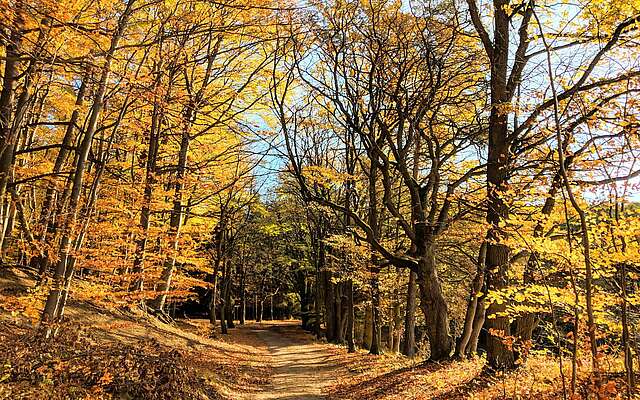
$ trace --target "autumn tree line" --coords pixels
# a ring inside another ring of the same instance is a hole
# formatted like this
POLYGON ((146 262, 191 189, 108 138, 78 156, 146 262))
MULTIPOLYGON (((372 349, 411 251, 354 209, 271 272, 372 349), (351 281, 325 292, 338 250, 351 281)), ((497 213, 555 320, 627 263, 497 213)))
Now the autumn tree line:
MULTIPOLYGON (((188 1, 142 1, 108 2, 11 1, 3 5, 2 166, 2 243, 4 264, 32 268, 38 275, 34 301, 43 303, 40 317, 49 337, 61 320, 76 275, 90 277, 92 284, 79 290, 90 299, 112 293, 117 304, 142 304, 163 314, 168 297, 186 298, 194 285, 211 285, 224 270, 212 243, 232 216, 257 197, 252 170, 262 159, 249 153, 251 144, 257 140, 249 114, 258 112, 269 80, 267 72, 269 25, 263 21, 271 11, 240 4, 228 5, 188 1), (186 265, 201 275, 188 276, 182 268, 186 265)), ((29 305, 30 314, 39 306, 29 305)))
POLYGON ((37 322, 45 336, 54 339, 70 300, 98 302, 103 307, 138 307, 168 322, 192 305, 221 333, 248 319, 298 316, 305 328, 330 341, 378 354, 387 351, 439 361, 483 355, 491 371, 511 370, 525 363, 530 352, 542 350, 571 365, 563 394, 576 393, 581 371, 588 370, 596 390, 610 373, 623 373, 628 395, 632 394, 640 361, 639 296, 638 119, 640 2, 604 0, 568 4, 541 0, 335 1, 285 2, 229 0, 28 1, 7 0, 2 3, 2 91, 0 95, 0 239, 4 268, 20 268, 35 275, 34 289, 28 294, 6 302, 37 322))

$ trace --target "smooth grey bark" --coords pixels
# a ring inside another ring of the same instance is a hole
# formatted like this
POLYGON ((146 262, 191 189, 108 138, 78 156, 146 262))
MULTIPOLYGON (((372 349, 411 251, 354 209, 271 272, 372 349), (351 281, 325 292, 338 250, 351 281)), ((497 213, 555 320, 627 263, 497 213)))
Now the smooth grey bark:
POLYGON ((348 352, 352 353, 356 351, 355 347, 354 332, 354 305, 353 284, 353 280, 348 280, 346 284, 347 296, 347 338, 348 352))
POLYGON ((479 334, 479 330, 474 331, 474 323, 478 309, 479 299, 484 283, 484 269, 487 244, 483 242, 480 249, 479 254, 476 274, 472 282, 461 337, 458 341, 456 348, 456 355, 459 357, 463 357, 472 354, 470 343, 477 343, 477 337, 473 338, 474 334, 479 334))
MULTIPOLYGON (((149 141, 147 149, 147 157, 145 165, 145 178, 143 200, 140 217, 139 224, 142 231, 141 235, 136 242, 136 246, 132 272, 135 276, 129 290, 135 291, 139 291, 143 290, 144 282, 143 272, 151 218, 151 206, 155 181, 157 158, 159 147, 160 120, 162 112, 159 104, 155 100, 152 113, 151 126, 149 132, 149 141)), ((159 86, 161 78, 161 64, 156 73, 153 89, 159 86)))
MULTIPOLYGON (((60 173, 65 162, 72 144, 75 138, 75 129, 77 125, 81 107, 83 106, 85 94, 87 87, 88 73, 86 73, 81 82, 77 95, 74 108, 68 121, 61 145, 55 160, 52 172, 54 174, 60 173)), ((57 190, 54 182, 50 182, 47 187, 41 209, 38 225, 42 227, 42 231, 37 239, 40 241, 46 241, 48 237, 50 222, 53 215, 53 206, 55 194, 57 190)), ((49 266, 48 258, 46 254, 39 254, 31 260, 31 265, 38 268, 39 274, 42 280, 44 278, 49 266)))
MULTIPOLYGON (((178 251, 183 215, 183 181, 186 171, 187 159, 187 155, 190 142, 189 128, 188 126, 183 129, 179 152, 178 163, 175 179, 173 205, 170 218, 169 234, 171 242, 170 253, 166 257, 157 290, 158 294, 154 302, 154 306, 158 311, 162 312, 167 298, 168 293, 176 266, 176 255, 178 251)), ((187 107, 185 114, 185 119, 190 125, 193 107, 187 107)))
POLYGON ((402 331, 403 327, 400 302, 400 294, 398 289, 399 283, 398 281, 393 293, 394 301, 393 300, 392 316, 393 314, 392 322, 393 326, 390 334, 392 341, 391 351, 395 353, 400 353, 400 343, 402 335, 402 331))
POLYGON ((402 345, 402 354, 409 357, 413 357, 417 353, 417 349, 415 337, 415 313, 417 305, 416 296, 417 292, 416 281, 416 275, 413 271, 409 271, 409 279, 407 289, 406 307, 405 311, 404 330, 404 339, 402 345))
POLYGON ((246 270, 243 262, 240 266, 240 306, 239 325, 245 325, 246 313, 246 270))
MULTIPOLYGON (((372 314, 371 319, 371 341, 368 353, 376 355, 382 354, 380 322, 380 295, 378 275, 379 271, 379 260, 376 254, 373 252, 371 261, 370 274, 372 314)), ((377 188, 377 179, 378 173, 377 158, 374 154, 372 160, 369 170, 368 183, 369 209, 368 207, 368 223, 376 240, 380 233, 380 229, 378 221, 378 212, 377 205, 378 201, 377 188)))

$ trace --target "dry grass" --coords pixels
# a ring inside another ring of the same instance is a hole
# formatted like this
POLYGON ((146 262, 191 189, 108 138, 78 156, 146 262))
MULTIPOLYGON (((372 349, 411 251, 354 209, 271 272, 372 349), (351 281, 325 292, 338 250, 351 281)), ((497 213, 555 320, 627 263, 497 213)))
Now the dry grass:
POLYGON ((100 302, 72 300, 65 311, 66 321, 55 340, 47 342, 41 337, 31 313, 36 312, 41 302, 31 290, 36 282, 27 273, 14 270, 3 270, 0 274, 0 350, 4 357, 0 370, 0 398, 13 399, 35 397, 81 399, 108 398, 128 398, 124 386, 130 385, 131 398, 159 399, 164 398, 199 398, 235 398, 237 393, 256 391, 268 383, 270 375, 266 348, 255 336, 240 334, 212 337, 208 321, 183 320, 171 325, 163 323, 139 310, 104 307, 100 302), (155 381, 149 375, 158 375, 159 380, 155 381), (153 387, 144 388, 148 383, 153 387), (109 364, 114 371, 109 372, 109 364), (120 377, 127 378, 117 382, 120 377))

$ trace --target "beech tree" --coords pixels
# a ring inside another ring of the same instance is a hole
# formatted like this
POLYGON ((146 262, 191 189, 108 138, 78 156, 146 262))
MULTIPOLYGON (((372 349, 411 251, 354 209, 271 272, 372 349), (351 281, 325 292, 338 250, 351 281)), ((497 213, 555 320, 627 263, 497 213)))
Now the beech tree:
MULTIPOLYGON (((425 17, 402 13, 394 5, 354 6, 338 13, 331 5, 317 11, 317 41, 301 47, 313 49, 307 56, 294 46, 291 67, 300 81, 315 93, 310 101, 323 110, 319 121, 327 120, 335 130, 346 132, 338 138, 361 154, 359 162, 369 182, 367 218, 346 203, 328 198, 307 182, 304 161, 299 158, 300 124, 305 115, 292 106, 286 110, 283 100, 287 94, 275 97, 287 142, 292 169, 308 199, 330 207, 349 216, 349 225, 360 239, 368 242, 383 261, 416 274, 430 341, 432 359, 449 358, 453 345, 446 302, 441 286, 434 252, 438 236, 454 222, 469 212, 464 206, 451 213, 454 204, 463 205, 465 194, 474 191, 472 178, 483 173, 483 165, 470 161, 459 168, 452 168, 454 162, 464 159, 464 154, 481 141, 482 130, 477 121, 482 92, 468 90, 478 77, 471 68, 473 53, 457 53, 464 41, 450 25, 432 19, 425 9, 425 17), (381 242, 378 224, 379 198, 384 209, 394 219, 408 240, 403 249, 391 250, 381 242), (301 66, 309 62, 306 57, 319 61, 312 74, 304 73, 301 66), (458 119, 451 118, 455 107, 458 119), (379 184, 383 190, 378 199, 379 184), (399 200, 396 194, 403 192, 399 200)), ((347 173, 343 184, 348 184, 351 172, 314 169, 317 174, 347 173)), ((455 21, 455 10, 443 8, 436 11, 451 15, 451 24, 455 21)), ((291 78, 283 78, 286 91, 291 85, 291 78)), ((413 346, 409 341, 408 354, 413 346)), ((330 174, 326 179, 335 180, 330 174)))
MULTIPOLYGON (((484 48, 490 71, 491 109, 488 128, 489 136, 487 151, 487 221, 491 226, 488 231, 485 261, 487 286, 489 290, 499 290, 509 285, 508 272, 511 257, 509 247, 503 243, 505 234, 501 226, 510 217, 507 190, 517 169, 516 159, 533 148, 532 143, 539 144, 549 140, 549 136, 531 135, 532 131, 554 106, 569 110, 573 101, 590 92, 629 80, 638 74, 635 70, 623 69, 612 75, 599 73, 607 55, 624 42, 624 36, 639 19, 632 7, 625 13, 620 13, 614 21, 607 20, 609 34, 598 33, 595 38, 589 38, 585 31, 590 29, 589 24, 601 18, 597 14, 592 22, 588 16, 585 25, 577 27, 580 39, 574 41, 564 28, 575 29, 568 20, 558 32, 558 43, 541 50, 537 39, 550 34, 538 31, 534 22, 539 21, 542 5, 532 1, 519 2, 495 1, 491 4, 493 12, 493 33, 490 37, 477 2, 473 0, 468 0, 467 4, 470 20, 484 48), (526 84, 528 67, 536 57, 544 57, 547 51, 561 55, 580 47, 591 55, 577 66, 567 66, 569 83, 564 90, 558 91, 552 97, 525 105, 529 108, 522 121, 518 121, 518 103, 513 101, 520 88, 526 84), (516 42, 513 60, 509 60, 511 41, 516 42), (519 26, 517 32, 511 35, 512 24, 519 26), (509 127, 509 117, 515 118, 514 127, 509 127)), ((486 320, 486 328, 499 334, 489 336, 487 346, 489 362, 496 368, 512 368, 516 365, 513 351, 504 344, 500 336, 511 336, 512 331, 507 317, 498 316, 486 320)), ((528 339, 533 323, 522 319, 521 323, 530 326, 517 328, 528 339)), ((500 313, 503 307, 495 303, 489 306, 488 314, 500 313)), ((576 16, 580 18, 591 11, 588 5, 577 10, 576 16)), ((593 321, 590 316, 590 330, 594 331, 593 321)), ((593 315, 592 307, 588 306, 587 314, 593 315)), ((592 284, 587 277, 587 292, 592 284)), ((560 169, 566 168, 562 159, 560 169)), ((595 336, 591 337, 595 347, 595 336)))

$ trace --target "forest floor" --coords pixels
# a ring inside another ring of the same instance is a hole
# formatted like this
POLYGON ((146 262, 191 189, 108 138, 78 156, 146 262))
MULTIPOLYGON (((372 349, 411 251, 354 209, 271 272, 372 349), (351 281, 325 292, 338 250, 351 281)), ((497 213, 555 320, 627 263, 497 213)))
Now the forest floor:
MULTIPOLYGON (((432 363, 391 354, 372 356, 362 349, 349 355, 345 347, 318 341, 299 327, 299 321, 269 321, 258 324, 253 322, 231 329, 228 335, 213 334, 209 320, 182 319, 166 324, 138 310, 109 306, 103 301, 82 297, 83 284, 78 282, 77 289, 66 310, 67 321, 54 340, 43 340, 36 327, 43 297, 32 289, 33 281, 25 274, 0 270, 0 399, 193 399, 269 400, 362 399, 380 400, 397 399, 562 399, 557 359, 542 355, 531 355, 526 366, 506 375, 488 375, 483 373, 483 359, 432 363)), ((615 398, 616 386, 610 384, 611 398, 615 398)), ((565 377, 569 375, 565 362, 565 377)))

